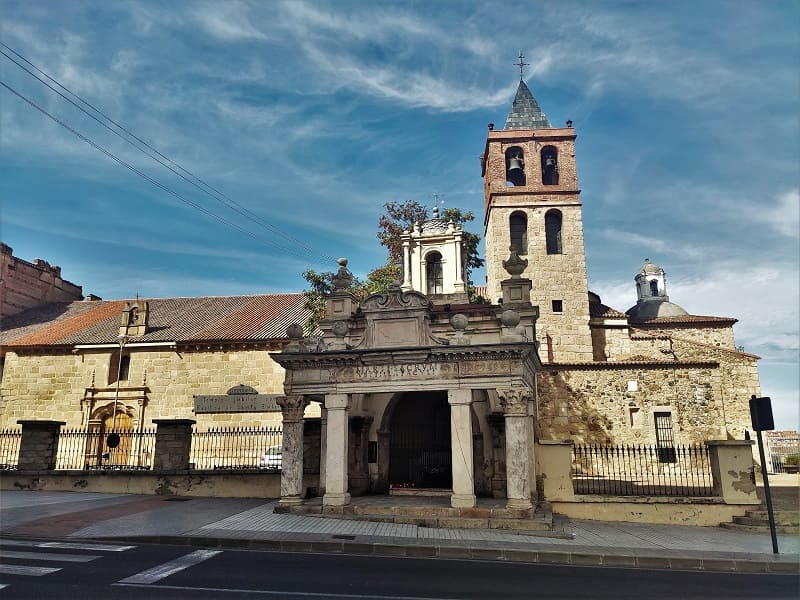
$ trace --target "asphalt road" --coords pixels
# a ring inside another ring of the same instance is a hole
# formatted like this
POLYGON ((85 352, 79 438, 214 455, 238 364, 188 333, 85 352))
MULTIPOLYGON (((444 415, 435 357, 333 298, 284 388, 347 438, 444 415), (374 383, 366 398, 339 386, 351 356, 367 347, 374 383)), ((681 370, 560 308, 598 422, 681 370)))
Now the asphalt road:
POLYGON ((72 543, 3 539, 0 546, 0 598, 22 598, 148 598, 234 598, 372 600, 518 599, 581 598, 615 599, 626 598, 703 598, 797 598, 800 594, 800 583, 794 575, 720 573, 563 566, 480 561, 201 549, 185 546, 72 543))

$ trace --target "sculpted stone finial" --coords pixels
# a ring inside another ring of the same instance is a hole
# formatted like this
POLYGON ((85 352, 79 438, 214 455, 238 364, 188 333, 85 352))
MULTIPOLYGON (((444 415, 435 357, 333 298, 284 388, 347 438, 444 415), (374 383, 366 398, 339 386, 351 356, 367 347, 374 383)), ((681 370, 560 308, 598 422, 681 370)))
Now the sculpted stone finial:
POLYGON ((519 279, 521 274, 523 273, 528 264, 528 259, 522 259, 519 255, 519 251, 516 246, 510 246, 510 255, 508 260, 502 262, 503 267, 513 279, 519 279))
POLYGON ((345 258, 339 258, 337 262, 339 266, 337 273, 331 278, 331 282, 335 291, 339 291, 346 290, 351 284, 353 277, 352 273, 347 268, 348 260, 345 258))

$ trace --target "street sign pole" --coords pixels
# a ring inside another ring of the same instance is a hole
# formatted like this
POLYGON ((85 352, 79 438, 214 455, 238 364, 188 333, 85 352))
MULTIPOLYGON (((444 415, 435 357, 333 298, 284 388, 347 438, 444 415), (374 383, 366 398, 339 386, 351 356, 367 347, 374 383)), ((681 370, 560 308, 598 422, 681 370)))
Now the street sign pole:
POLYGON ((766 430, 770 430, 774 429, 774 422, 772 416, 771 405, 771 401, 769 397, 761 398, 752 395, 750 401, 751 422, 757 434, 757 440, 761 464, 761 468, 764 486, 773 551, 774 555, 779 553, 774 515, 771 494, 768 478, 767 467, 762 436, 762 429, 766 430))

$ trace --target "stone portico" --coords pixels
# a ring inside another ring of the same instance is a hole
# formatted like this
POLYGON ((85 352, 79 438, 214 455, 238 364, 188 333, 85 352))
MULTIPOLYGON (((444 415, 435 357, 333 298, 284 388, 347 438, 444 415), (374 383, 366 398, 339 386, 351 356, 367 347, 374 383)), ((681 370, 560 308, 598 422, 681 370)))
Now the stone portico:
MULTIPOLYGON (((333 280, 334 291, 326 300, 326 319, 321 323, 322 337, 304 337, 300 326, 289 327, 290 344, 272 356, 286 371, 282 407, 285 426, 281 504, 302 504, 302 438, 297 417, 309 400, 324 406, 321 481, 324 507, 347 506, 353 494, 403 492, 419 495, 448 492, 453 508, 475 507, 477 495, 505 497, 507 509, 531 509, 535 484, 534 435, 535 375, 541 366, 534 341, 537 309, 528 302, 530 281, 515 275, 503 282, 503 305, 437 305, 420 292, 402 290, 399 285, 384 294, 372 294, 360 304, 345 290, 351 277, 343 259, 333 280)), ((508 272, 515 272, 511 264, 520 259, 512 255, 508 272)))

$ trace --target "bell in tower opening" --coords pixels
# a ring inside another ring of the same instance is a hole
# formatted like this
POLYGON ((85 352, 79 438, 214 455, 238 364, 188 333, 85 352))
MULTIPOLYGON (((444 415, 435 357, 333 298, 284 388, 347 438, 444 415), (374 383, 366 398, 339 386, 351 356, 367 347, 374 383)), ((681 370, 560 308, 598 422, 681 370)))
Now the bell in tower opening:
POLYGON ((526 185, 526 179, 524 165, 523 151, 520 147, 514 146, 506 150, 506 181, 515 186, 522 186, 526 185))
POLYGON ((541 151, 542 173, 542 183, 545 185, 557 185, 559 178, 557 156, 557 151, 555 147, 551 146, 547 146, 541 151))

